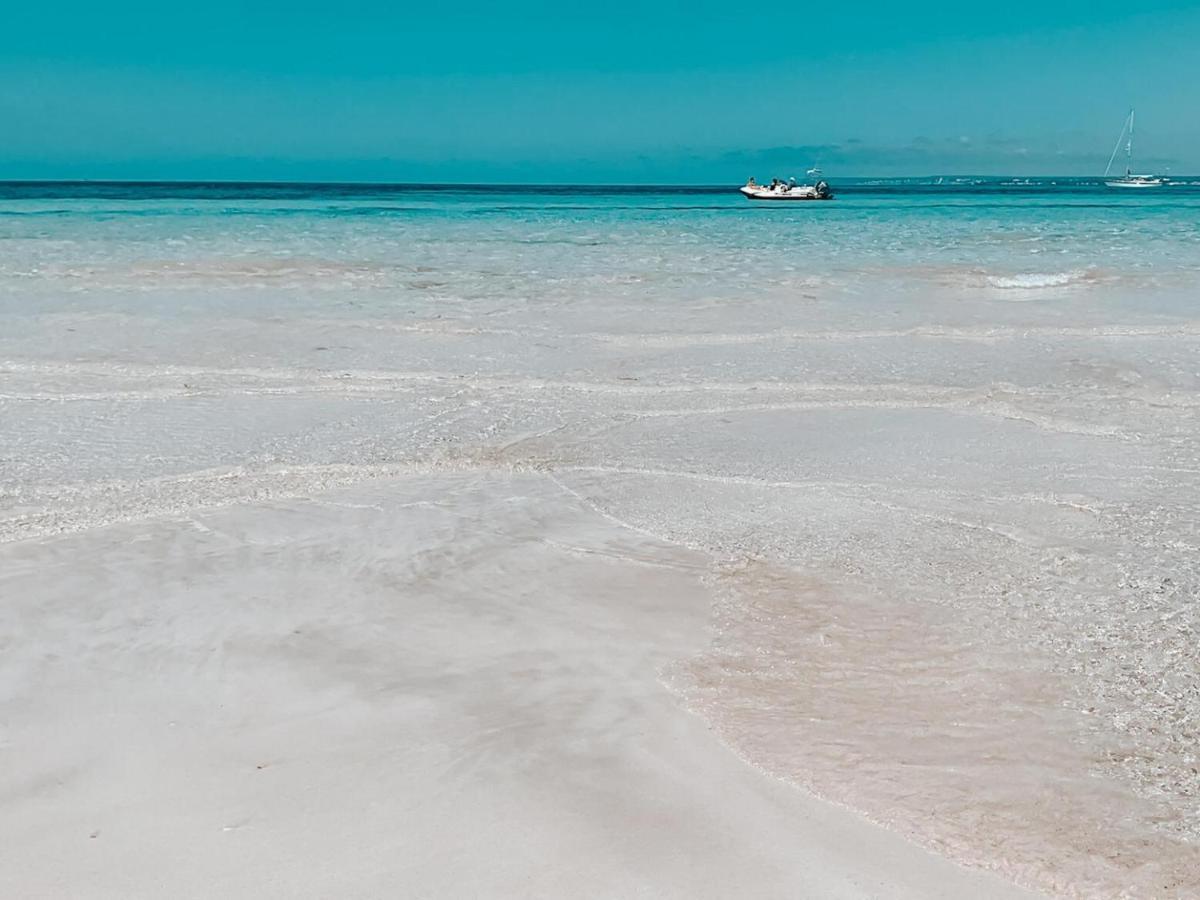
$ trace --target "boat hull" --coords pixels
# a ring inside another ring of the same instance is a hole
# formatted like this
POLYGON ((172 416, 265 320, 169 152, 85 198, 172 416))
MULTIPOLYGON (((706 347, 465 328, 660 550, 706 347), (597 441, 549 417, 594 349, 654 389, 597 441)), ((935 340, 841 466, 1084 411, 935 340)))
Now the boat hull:
POLYGON ((1161 187, 1164 183, 1160 181, 1105 181, 1106 187, 1125 189, 1143 189, 1161 187))
POLYGON ((740 193, 748 199, 753 201, 776 202, 796 202, 829 200, 833 199, 832 194, 822 195, 812 188, 807 186, 794 188, 788 191, 774 191, 764 188, 750 188, 745 186, 739 189, 740 193))

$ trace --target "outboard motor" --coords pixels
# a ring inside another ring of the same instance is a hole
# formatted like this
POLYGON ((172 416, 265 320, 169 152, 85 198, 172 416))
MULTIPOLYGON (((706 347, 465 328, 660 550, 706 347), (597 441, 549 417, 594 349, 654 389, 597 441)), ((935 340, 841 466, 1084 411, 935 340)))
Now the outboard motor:
POLYGON ((818 198, 823 200, 832 199, 832 194, 828 184, 824 181, 818 181, 815 186, 815 193, 818 198))

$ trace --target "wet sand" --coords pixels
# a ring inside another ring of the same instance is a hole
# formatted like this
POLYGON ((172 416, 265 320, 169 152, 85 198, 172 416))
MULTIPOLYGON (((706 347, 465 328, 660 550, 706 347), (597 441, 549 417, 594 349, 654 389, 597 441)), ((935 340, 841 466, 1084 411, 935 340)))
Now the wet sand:
POLYGON ((0 895, 14 897, 637 897, 1006 898, 1026 895, 985 872, 968 870, 746 765, 663 685, 663 670, 707 648, 712 594, 704 555, 640 535, 595 512, 546 476, 490 474, 404 476, 327 492, 310 500, 265 502, 0 545, 3 713, 0 778, 0 895))

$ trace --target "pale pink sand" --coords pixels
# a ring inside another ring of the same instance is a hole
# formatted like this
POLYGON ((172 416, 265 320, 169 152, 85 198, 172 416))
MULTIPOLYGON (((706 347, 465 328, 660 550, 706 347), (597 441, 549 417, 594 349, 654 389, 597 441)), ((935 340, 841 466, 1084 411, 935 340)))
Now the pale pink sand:
POLYGON ((345 488, 310 501, 280 501, 0 545, 0 724, 0 896, 96 898, 305 897, 997 898, 1026 896, 985 872, 967 870, 745 765, 662 685, 660 670, 706 647, 712 595, 701 579, 711 561, 618 527, 542 476, 420 476, 345 488))

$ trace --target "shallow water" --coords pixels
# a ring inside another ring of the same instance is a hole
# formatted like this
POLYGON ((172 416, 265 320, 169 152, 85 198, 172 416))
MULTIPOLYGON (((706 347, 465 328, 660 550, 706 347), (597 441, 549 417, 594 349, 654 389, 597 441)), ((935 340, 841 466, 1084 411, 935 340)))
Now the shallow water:
POLYGON ((1074 181, 1068 184, 848 185, 834 203, 765 208, 713 191, 607 191, 78 186, 0 186, 0 540, 22 540, 269 497, 310 496, 329 487, 414 471, 503 468, 542 472, 613 520, 709 554, 714 605, 711 650, 666 668, 663 681, 752 764, 851 806, 941 851, 1043 888, 1089 896, 1200 896, 1200 814, 1197 557, 1200 546, 1200 314, 1200 190, 1187 184, 1132 198, 1074 181))

